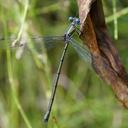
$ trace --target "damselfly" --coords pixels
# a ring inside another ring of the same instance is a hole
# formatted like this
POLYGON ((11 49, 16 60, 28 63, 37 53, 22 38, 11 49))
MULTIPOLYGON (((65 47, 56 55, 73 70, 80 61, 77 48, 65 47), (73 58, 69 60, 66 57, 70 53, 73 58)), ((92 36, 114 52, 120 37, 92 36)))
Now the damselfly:
MULTIPOLYGON (((48 106, 48 109, 44 117, 44 121, 47 122, 48 122, 52 107, 56 91, 59 78, 61 70, 65 56, 66 52, 68 48, 69 44, 71 44, 71 45, 76 51, 85 61, 88 60, 91 64, 91 56, 87 48, 85 47, 84 47, 74 39, 73 38, 74 33, 78 33, 76 34, 80 35, 80 31, 77 27, 80 23, 80 22, 79 18, 73 17, 69 17, 70 22, 71 22, 69 26, 66 30, 64 35, 62 36, 51 36, 47 37, 37 36, 33 36, 29 39, 35 40, 35 44, 33 45, 39 45, 43 43, 41 42, 44 42, 46 47, 48 46, 52 46, 52 42, 55 42, 57 39, 57 43, 59 41, 63 41, 65 45, 61 57, 59 65, 56 76, 53 87, 52 86, 52 91, 50 99, 48 106)), ((23 49, 27 47, 28 41, 26 39, 22 38, 14 44, 15 37, 10 37, 12 38, 6 38, 7 41, 10 40, 14 43, 8 44, 5 43, 5 47, 2 42, 1 44, 0 42, 0 49, 2 48, 6 48, 8 46, 12 48, 16 48, 17 49, 21 48, 23 53, 23 49)), ((4 42, 5 38, 0 38, 1 42, 3 40, 4 42)))

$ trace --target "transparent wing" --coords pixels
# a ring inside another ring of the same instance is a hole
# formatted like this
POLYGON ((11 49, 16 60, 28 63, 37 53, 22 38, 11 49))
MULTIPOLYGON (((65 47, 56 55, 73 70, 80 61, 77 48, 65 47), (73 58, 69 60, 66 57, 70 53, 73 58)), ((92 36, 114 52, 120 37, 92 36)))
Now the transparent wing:
POLYGON ((34 48, 40 48, 44 46, 49 49, 54 48, 56 45, 61 43, 61 45, 64 41, 64 36, 48 36, 44 37, 40 36, 33 36, 26 39, 27 38, 23 38, 18 41, 16 46, 14 47, 12 47, 12 42, 17 38, 13 36, 13 37, 6 38, 2 37, 0 39, 0 49, 5 49, 10 48, 15 49, 20 46, 25 45, 26 45, 27 48, 27 45, 25 44, 33 44, 34 47, 32 48, 36 47, 34 48))
POLYGON ((86 62, 90 63, 90 65, 92 61, 90 52, 89 51, 87 48, 88 47, 84 47, 74 39, 72 37, 70 40, 71 47, 72 46, 81 58, 86 62))
MULTIPOLYGON (((64 44, 64 36, 43 36, 45 37, 39 36, 33 36, 28 39, 23 38, 21 39, 20 40, 17 44, 20 44, 20 46, 11 47, 12 42, 17 38, 13 36, 14 37, 5 38, 1 37, 0 40, 0 50, 1 50, 5 49, 10 48, 17 51, 17 56, 20 56, 26 51, 28 51, 28 49, 33 50, 42 51, 42 48, 45 47, 48 49, 54 48, 55 47, 60 44, 64 44)), ((72 37, 70 40, 71 47, 72 46, 82 59, 87 62, 91 63, 91 56, 89 50, 85 47, 84 47, 74 39, 72 37)), ((19 58, 21 57, 17 57, 19 58)))
POLYGON ((13 52, 17 54, 15 54, 17 59, 20 59, 21 58, 23 54, 30 53, 34 54, 34 55, 38 56, 42 55, 43 50, 45 53, 45 47, 48 50, 52 48, 60 46, 60 45, 64 44, 64 36, 48 36, 44 37, 40 36, 33 36, 26 38, 21 38, 20 40, 16 41, 16 37, 12 36, 14 37, 4 38, 0 38, 0 51, 8 49, 9 49, 13 52), (15 45, 11 45, 14 43, 15 41, 15 45))

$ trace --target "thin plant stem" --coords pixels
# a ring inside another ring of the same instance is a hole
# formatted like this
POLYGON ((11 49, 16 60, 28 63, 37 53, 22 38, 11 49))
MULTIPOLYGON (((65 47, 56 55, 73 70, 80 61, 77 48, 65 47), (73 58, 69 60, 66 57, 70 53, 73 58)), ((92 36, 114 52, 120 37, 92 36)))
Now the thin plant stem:
POLYGON ((114 24, 114 37, 117 41, 118 37, 118 22, 116 14, 116 0, 112 0, 113 6, 113 10, 114 24))
POLYGON ((12 68, 11 59, 10 51, 8 48, 7 53, 7 66, 8 72, 9 82, 11 86, 12 95, 15 103, 18 109, 26 124, 28 128, 32 128, 32 127, 28 119, 27 118, 27 117, 21 106, 20 101, 19 103, 18 97, 16 91, 16 85, 14 79, 12 68))
POLYGON ((23 17, 22 15, 21 25, 16 39, 12 42, 12 46, 15 46, 16 44, 20 39, 22 35, 24 29, 25 21, 26 19, 29 6, 29 0, 25 0, 25 4, 23 5, 25 5, 24 10, 23 17))
MULTIPOLYGON (((120 18, 125 15, 128 14, 128 7, 125 8, 118 12, 115 12, 115 15, 117 19, 120 18)), ((110 16, 106 17, 106 22, 108 23, 113 22, 114 18, 113 14, 112 16, 111 14, 110 16)))
MULTIPOLYGON (((27 127, 28 128, 32 128, 32 127, 23 109, 19 101, 17 94, 16 87, 17 85, 15 81, 12 67, 12 63, 11 59, 12 61, 11 56, 10 50, 9 47, 6 51, 7 66, 8 77, 11 89, 12 95, 12 97, 16 106, 20 113, 23 119, 24 120, 27 127)), ((5 28, 7 28, 6 24, 5 20, 6 22, 6 17, 4 15, 4 11, 1 7, 1 15, 3 20, 2 21, 5 29, 4 30, 5 37, 7 37, 7 29, 5 28)))

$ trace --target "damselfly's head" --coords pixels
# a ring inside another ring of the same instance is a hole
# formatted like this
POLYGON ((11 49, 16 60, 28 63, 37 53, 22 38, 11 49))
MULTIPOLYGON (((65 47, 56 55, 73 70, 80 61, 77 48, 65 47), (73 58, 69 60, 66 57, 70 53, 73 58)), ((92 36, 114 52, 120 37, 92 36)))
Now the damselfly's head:
POLYGON ((80 25, 80 19, 75 17, 69 17, 69 21, 72 22, 73 22, 78 25, 80 25))

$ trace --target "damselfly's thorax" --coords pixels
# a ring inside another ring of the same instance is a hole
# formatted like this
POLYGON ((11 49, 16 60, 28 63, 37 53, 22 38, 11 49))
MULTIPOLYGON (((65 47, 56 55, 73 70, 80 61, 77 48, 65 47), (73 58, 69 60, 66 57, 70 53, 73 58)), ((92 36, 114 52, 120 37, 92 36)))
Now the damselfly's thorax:
POLYGON ((75 17, 69 17, 69 20, 71 23, 64 35, 64 40, 67 42, 70 38, 70 36, 71 38, 74 33, 75 32, 79 33, 77 34, 80 35, 80 31, 77 27, 79 24, 80 26, 80 19, 75 17))

